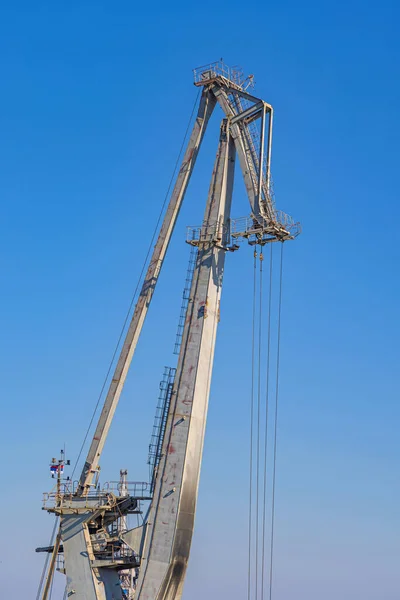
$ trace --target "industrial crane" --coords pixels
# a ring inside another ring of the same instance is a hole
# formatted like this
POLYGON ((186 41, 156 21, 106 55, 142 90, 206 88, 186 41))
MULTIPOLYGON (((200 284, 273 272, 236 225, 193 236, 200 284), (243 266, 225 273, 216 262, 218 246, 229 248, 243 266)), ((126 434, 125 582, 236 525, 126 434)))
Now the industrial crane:
POLYGON ((65 481, 60 477, 65 458, 55 462, 57 488, 45 496, 44 508, 59 517, 59 529, 53 545, 43 549, 51 558, 41 598, 47 600, 52 574, 61 555, 64 560, 59 568, 66 576, 66 598, 81 600, 119 600, 133 596, 124 587, 121 574, 132 574, 135 600, 177 600, 181 598, 193 532, 211 378, 226 254, 238 250, 241 239, 258 246, 293 239, 299 232, 299 225, 274 206, 270 172, 272 141, 273 108, 250 92, 254 82, 252 76, 245 78, 241 70, 228 67, 220 61, 194 70, 194 85, 202 89, 196 118, 147 271, 84 465, 79 482, 65 481), (121 483, 100 488, 99 480, 100 458, 152 298, 157 284, 168 247, 210 117, 217 104, 222 110, 219 142, 202 224, 188 230, 187 242, 192 246, 192 263, 178 349, 179 356, 176 368, 167 370, 161 392, 153 443, 151 483, 147 484, 128 484, 125 473, 121 483), (242 173, 250 206, 250 216, 238 219, 230 219, 236 157, 242 173), (149 505, 143 524, 128 531, 126 525, 126 516, 137 512, 145 500, 149 505), (123 518, 124 527, 118 527, 123 518))

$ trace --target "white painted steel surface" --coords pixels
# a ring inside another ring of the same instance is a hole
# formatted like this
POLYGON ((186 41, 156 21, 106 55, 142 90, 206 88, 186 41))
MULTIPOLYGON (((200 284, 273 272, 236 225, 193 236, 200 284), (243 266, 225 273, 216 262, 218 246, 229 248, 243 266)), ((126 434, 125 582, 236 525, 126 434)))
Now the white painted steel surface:
POLYGON ((154 497, 148 521, 147 539, 143 556, 137 591, 137 600, 178 600, 181 596, 193 531, 206 421, 216 335, 219 318, 220 302, 226 250, 222 248, 227 227, 231 204, 235 156, 235 147, 225 120, 222 125, 219 147, 208 197, 204 221, 205 227, 217 224, 215 241, 200 241, 196 266, 191 289, 189 307, 186 320, 163 448, 163 457, 160 463, 154 497))

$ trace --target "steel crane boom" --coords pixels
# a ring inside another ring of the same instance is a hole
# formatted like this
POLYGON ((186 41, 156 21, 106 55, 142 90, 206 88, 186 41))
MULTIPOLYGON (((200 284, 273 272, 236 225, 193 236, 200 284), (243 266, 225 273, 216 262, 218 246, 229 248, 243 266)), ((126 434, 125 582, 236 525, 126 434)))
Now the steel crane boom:
POLYGON ((78 493, 81 495, 88 491, 98 470, 100 458, 117 404, 119 400, 148 309, 157 283, 162 266, 179 212, 196 160, 208 122, 216 103, 215 98, 208 89, 204 89, 193 129, 173 191, 171 198, 150 262, 124 343, 115 370, 80 478, 78 493))
POLYGON ((146 545, 142 557, 142 566, 138 583, 137 596, 139 600, 171 599, 180 597, 188 559, 193 529, 212 369, 223 277, 226 248, 229 243, 229 222, 233 184, 235 157, 235 148, 225 119, 221 128, 220 140, 203 222, 199 235, 197 262, 190 293, 190 303, 179 358, 168 421, 154 497, 148 520, 146 545))

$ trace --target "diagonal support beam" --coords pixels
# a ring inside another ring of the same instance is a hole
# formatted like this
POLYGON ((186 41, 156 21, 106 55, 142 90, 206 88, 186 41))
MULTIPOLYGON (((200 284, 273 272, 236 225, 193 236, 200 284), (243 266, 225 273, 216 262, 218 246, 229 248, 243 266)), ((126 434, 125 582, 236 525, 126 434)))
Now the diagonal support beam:
POLYGON ((254 105, 250 107, 237 115, 231 119, 231 124, 233 125, 238 122, 251 117, 256 118, 260 117, 264 108, 265 102, 261 101, 254 105))
POLYGON ((57 557, 60 546, 61 540, 61 528, 60 528, 57 535, 54 546, 53 547, 52 554, 44 587, 42 595, 40 600, 48 600, 54 575, 57 557))
POLYGON ((243 93, 236 92, 239 96, 248 97, 257 104, 249 109, 249 119, 258 104, 260 108, 259 117, 262 121, 261 129, 260 150, 259 156, 255 156, 250 144, 250 136, 246 123, 242 117, 248 110, 238 114, 226 94, 230 91, 221 86, 213 85, 213 92, 219 104, 229 121, 232 137, 234 141, 249 201, 254 218, 264 220, 265 218, 274 219, 274 208, 268 195, 263 171, 264 145, 266 114, 270 113, 270 121, 267 134, 268 143, 267 156, 267 180, 269 186, 270 146, 272 131, 272 107, 265 102, 243 93))
MULTIPOLYGON (((245 99, 251 102, 257 103, 260 102, 260 98, 258 98, 241 89, 233 88, 229 86, 225 88, 227 94, 236 94, 245 99)), ((267 109, 268 110, 273 109, 271 105, 263 101, 267 109)))
MULTIPOLYGON (((253 214, 257 216, 261 214, 261 210, 259 200, 256 182, 256 175, 252 169, 252 165, 249 159, 250 151, 245 137, 242 132, 240 123, 236 123, 230 125, 231 134, 234 141, 249 201, 251 208, 253 214)), ((226 116, 231 121, 236 115, 228 98, 224 89, 215 85, 213 91, 218 102, 226 116)))
POLYGON ((95 474, 98 470, 99 461, 113 416, 121 394, 137 343, 159 276, 165 256, 195 163, 208 122, 216 103, 214 96, 208 89, 204 88, 201 98, 196 120, 193 129, 175 185, 171 198, 146 275, 123 346, 102 410, 80 479, 77 494, 84 495, 90 488, 95 474))

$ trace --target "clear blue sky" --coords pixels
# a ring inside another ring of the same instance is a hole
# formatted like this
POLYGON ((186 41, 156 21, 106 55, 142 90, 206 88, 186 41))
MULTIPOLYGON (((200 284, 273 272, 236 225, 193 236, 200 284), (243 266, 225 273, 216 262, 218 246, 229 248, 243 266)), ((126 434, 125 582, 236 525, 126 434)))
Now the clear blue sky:
MULTIPOLYGON (((116 340, 174 164, 195 96, 190 69, 221 57, 255 75, 259 95, 274 105, 276 112, 273 165, 277 204, 303 222, 304 234, 285 249, 285 262, 274 600, 397 600, 399 596, 399 394, 398 390, 400 289, 398 269, 400 250, 396 224, 399 219, 399 9, 396 3, 294 1, 174 3, 24 1, 16 0, 0 6, 0 160, 2 309, 1 314, 2 415, 0 444, 3 516, 0 561, 1 597, 21 592, 34 599, 43 559, 33 549, 48 542, 52 519, 40 510, 41 493, 49 489, 48 461, 65 442, 71 459, 75 459, 116 340)), ((238 600, 245 598, 246 557, 248 409, 250 377, 251 252, 245 248, 228 258, 195 535, 185 597, 238 600)), ((170 363, 186 263, 185 226, 200 221, 216 146, 218 118, 213 123, 181 216, 170 254, 101 463, 106 478, 118 478, 119 468, 128 468, 131 479, 147 478, 146 454, 163 364, 170 363)), ((243 215, 243 189, 239 186, 234 202, 243 215)))

